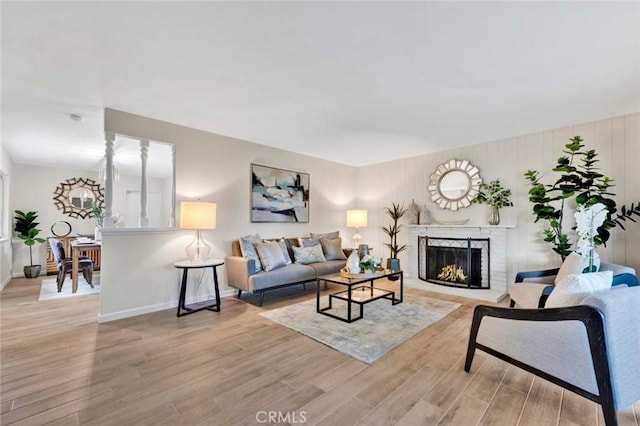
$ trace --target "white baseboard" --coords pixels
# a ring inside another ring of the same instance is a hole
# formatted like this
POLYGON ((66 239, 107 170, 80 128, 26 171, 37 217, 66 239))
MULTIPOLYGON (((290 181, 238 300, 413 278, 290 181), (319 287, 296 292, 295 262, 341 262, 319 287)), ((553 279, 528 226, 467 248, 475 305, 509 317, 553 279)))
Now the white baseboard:
MULTIPOLYGON (((105 314, 98 314, 97 323, 103 323, 117 320, 132 317, 169 309, 176 309, 178 305, 178 300, 168 302, 159 304, 145 306, 137 308, 105 314)), ((232 296, 236 294, 236 290, 231 289, 221 292, 220 297, 224 298, 232 296)), ((189 304, 197 302, 194 298, 185 302, 189 304)))
POLYGON ((12 277, 10 274, 5 280, 5 281, 0 284, 0 291, 2 291, 10 281, 11 281, 12 277))

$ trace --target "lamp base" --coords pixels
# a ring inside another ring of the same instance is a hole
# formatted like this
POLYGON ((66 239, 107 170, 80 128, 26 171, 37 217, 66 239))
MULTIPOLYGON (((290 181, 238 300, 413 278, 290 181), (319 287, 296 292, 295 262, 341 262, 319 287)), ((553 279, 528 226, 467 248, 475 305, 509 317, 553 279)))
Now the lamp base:
POLYGON ((353 236, 354 242, 355 240, 355 245, 356 249, 358 248, 362 239, 362 238, 358 231, 356 231, 356 232, 353 236))
POLYGON ((197 229, 196 235, 192 243, 185 248, 187 256, 192 263, 198 263, 203 261, 207 259, 211 250, 211 246, 207 243, 201 235, 201 231, 197 229))

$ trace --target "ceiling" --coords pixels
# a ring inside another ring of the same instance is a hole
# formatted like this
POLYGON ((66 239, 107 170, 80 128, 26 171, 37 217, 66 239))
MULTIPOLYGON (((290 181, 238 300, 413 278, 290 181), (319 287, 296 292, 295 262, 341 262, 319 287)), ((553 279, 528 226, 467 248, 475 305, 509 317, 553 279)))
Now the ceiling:
POLYGON ((124 2, 1 2, 2 33, 2 142, 16 163, 98 167, 104 154, 102 109, 107 107, 355 166, 366 165, 640 111, 640 2, 124 2), (84 116, 81 122, 70 120, 71 112, 84 116))

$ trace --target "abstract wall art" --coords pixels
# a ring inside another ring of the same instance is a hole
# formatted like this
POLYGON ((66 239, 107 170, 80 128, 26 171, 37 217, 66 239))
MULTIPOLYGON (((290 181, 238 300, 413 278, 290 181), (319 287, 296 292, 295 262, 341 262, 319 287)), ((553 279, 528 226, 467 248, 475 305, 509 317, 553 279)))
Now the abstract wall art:
POLYGON ((310 175, 307 173, 285 170, 251 163, 251 222, 300 222, 305 223, 309 222, 309 189, 310 175))

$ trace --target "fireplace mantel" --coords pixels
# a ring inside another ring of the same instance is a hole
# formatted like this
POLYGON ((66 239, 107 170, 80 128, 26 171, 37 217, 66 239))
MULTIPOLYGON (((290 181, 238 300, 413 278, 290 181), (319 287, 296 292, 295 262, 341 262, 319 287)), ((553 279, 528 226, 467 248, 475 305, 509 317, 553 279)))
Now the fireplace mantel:
POLYGON ((428 225, 403 225, 409 228, 475 228, 486 229, 507 228, 505 229, 515 228, 515 225, 478 225, 466 224, 462 225, 446 224, 430 224, 428 225))
POLYGON ((415 286, 429 290, 466 297, 497 302, 507 295, 507 262, 508 244, 507 232, 516 227, 512 225, 473 225, 469 224, 459 225, 435 224, 433 225, 406 225, 408 230, 409 262, 407 273, 408 277, 415 286), (467 289, 453 288, 432 284, 418 279, 418 236, 426 236, 434 237, 475 238, 490 238, 491 254, 491 286, 491 290, 477 289, 467 289))

